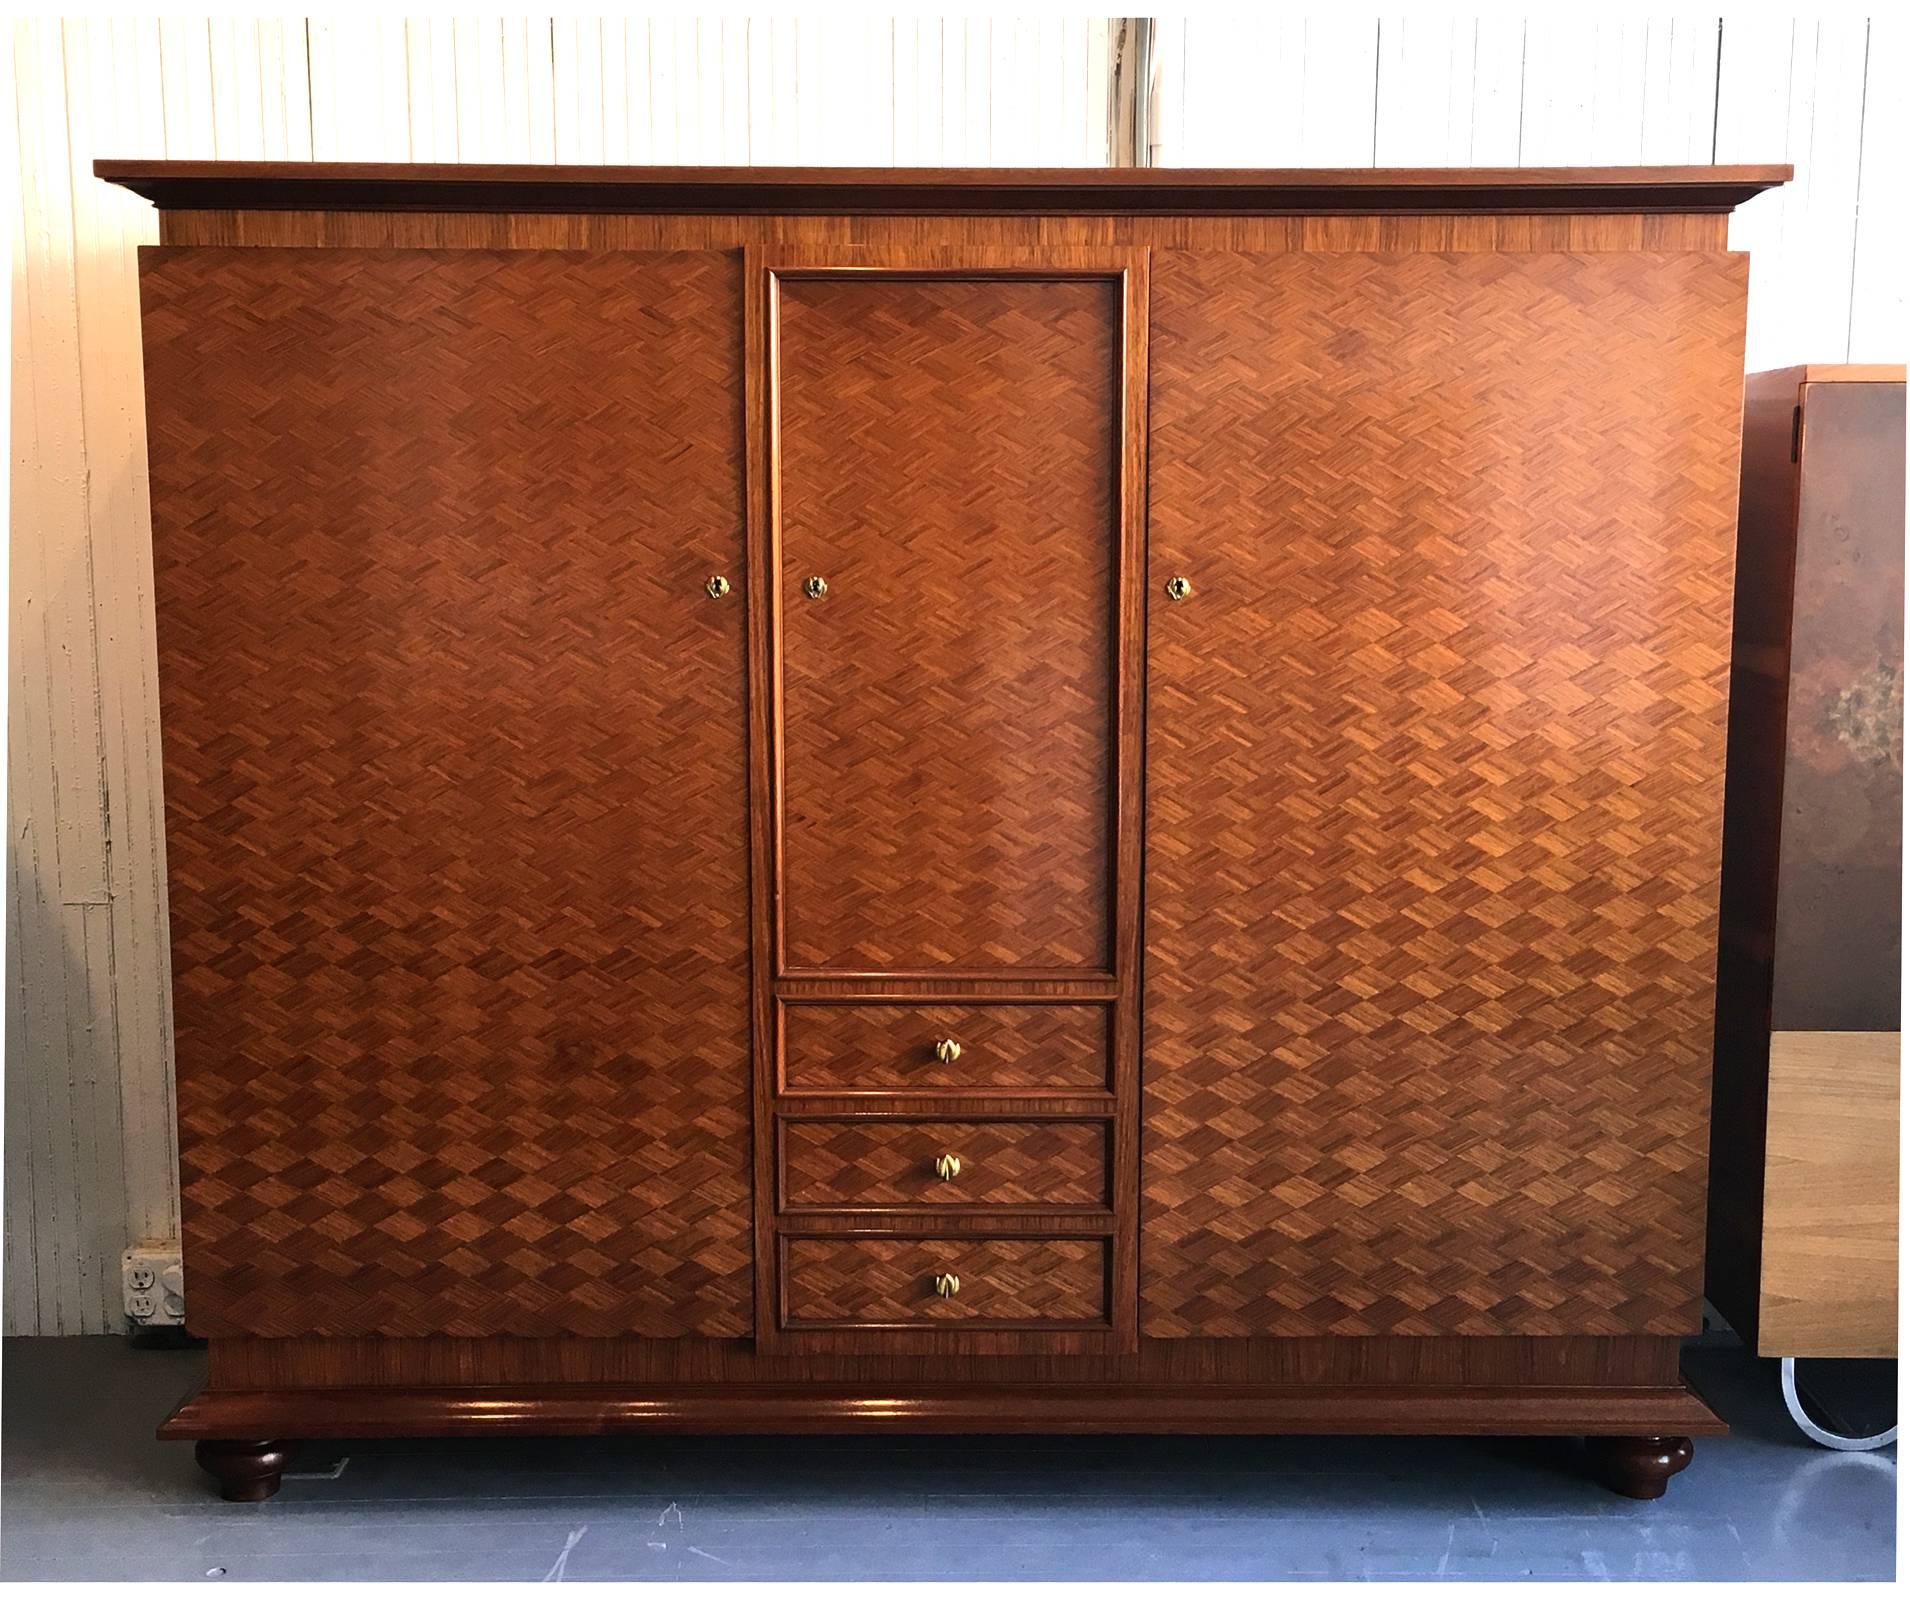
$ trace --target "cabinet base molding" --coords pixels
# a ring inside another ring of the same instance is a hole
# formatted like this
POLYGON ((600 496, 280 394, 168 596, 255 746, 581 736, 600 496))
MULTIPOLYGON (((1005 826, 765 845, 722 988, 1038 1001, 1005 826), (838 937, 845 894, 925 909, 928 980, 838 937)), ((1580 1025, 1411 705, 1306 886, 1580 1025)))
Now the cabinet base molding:
POLYGON ((1045 1385, 839 1386, 832 1385, 514 1386, 201 1391, 189 1397, 159 1429, 159 1438, 242 1441, 279 1438, 661 1433, 746 1434, 986 1433, 1530 1435, 1611 1435, 1655 1441, 1725 1433, 1726 1427, 1697 1396, 1682 1387, 1234 1386, 1195 1385, 1093 1386, 1058 1383, 1045 1385))

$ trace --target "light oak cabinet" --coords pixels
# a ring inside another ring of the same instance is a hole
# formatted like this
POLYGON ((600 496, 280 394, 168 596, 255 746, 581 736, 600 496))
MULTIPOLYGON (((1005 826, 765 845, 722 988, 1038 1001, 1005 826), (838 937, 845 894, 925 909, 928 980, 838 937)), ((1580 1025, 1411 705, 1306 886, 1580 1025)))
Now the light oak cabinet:
POLYGON ((103 167, 161 205, 163 245, 142 260, 175 953, 189 1319, 212 1340, 212 1380, 169 1421, 237 1498, 273 1492, 286 1436, 474 1431, 1001 1429, 1583 1433, 1615 1486, 1652 1496, 1717 1422, 1677 1375, 1700 1298, 1745 267, 1723 247, 1726 213, 1783 171, 946 174, 173 165, 103 167))

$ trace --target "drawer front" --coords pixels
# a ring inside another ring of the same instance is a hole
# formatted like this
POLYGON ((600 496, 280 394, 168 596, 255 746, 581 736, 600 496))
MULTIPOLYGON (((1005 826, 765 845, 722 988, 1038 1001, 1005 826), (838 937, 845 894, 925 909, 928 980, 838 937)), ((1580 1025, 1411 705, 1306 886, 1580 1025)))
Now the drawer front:
POLYGON ((983 1325, 1105 1327, 1108 1323, 1108 1241, 1070 1239, 878 1238, 797 1238, 784 1241, 783 1290, 787 1327, 983 1325), (948 1295, 938 1291, 938 1280, 947 1277, 948 1295))
POLYGON ((1111 1008, 1104 1006, 832 1006, 795 1004, 783 1009, 784 1084, 791 1090, 1057 1089, 1100 1090, 1109 1086, 1111 1008))
POLYGON ((989 1206, 1105 1208, 1109 1203, 1110 1125, 1104 1121, 907 1121, 863 1120, 785 1120, 781 1125, 781 1192, 785 1207, 810 1209, 989 1206))

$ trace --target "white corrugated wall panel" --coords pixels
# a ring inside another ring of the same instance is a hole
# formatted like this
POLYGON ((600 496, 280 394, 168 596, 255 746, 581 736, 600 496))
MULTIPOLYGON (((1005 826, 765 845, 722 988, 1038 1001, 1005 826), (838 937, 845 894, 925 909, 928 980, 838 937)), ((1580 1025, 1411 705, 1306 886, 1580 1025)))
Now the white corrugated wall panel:
POLYGON ((1910 218, 1905 199, 1910 193, 1910 134, 1905 115, 1906 88, 1910 86, 1910 36, 1901 13, 1872 19, 1868 36, 1852 292, 1849 360, 1870 363, 1901 363, 1910 344, 1910 324, 1906 323, 1905 284, 1910 271, 1910 218))
POLYGON ((1903 361, 1907 345, 1902 293, 1904 208, 1903 27, 1897 19, 1750 17, 1728 19, 1575 14, 1469 18, 1433 15, 1336 21, 1264 11, 1259 14, 1165 19, 1159 26, 1153 149, 1161 165, 1604 165, 1793 162, 1797 181, 1746 206, 1732 222, 1732 245, 1754 254, 1746 364, 1753 368, 1807 361, 1903 361))

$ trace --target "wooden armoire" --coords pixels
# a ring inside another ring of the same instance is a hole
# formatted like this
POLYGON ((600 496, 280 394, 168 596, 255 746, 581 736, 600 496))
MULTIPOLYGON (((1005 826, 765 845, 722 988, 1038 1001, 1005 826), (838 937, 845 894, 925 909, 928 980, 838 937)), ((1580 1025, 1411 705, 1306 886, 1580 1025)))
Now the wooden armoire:
POLYGON ((1615 1488, 1650 1497, 1720 1423, 1679 1381, 1679 1338, 1699 1324, 1746 274, 1726 214, 1789 169, 950 172, 102 163, 98 171, 157 202, 163 242, 141 256, 173 942, 187 1321, 211 1341, 210 1382, 168 1422, 237 1499, 271 1494, 290 1439, 505 1431, 1148 1431, 1582 1434, 1615 1488))

